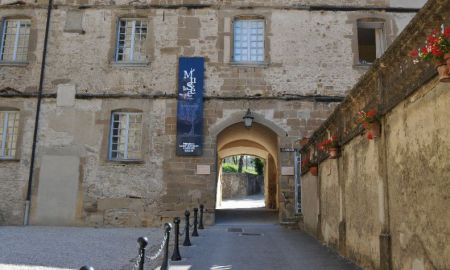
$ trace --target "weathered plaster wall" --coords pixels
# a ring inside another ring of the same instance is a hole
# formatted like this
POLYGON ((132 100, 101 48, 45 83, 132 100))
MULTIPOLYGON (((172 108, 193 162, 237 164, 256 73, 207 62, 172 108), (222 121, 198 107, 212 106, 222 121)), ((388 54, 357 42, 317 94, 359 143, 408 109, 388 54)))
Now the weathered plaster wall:
POLYGON ((395 269, 450 269, 450 222, 449 200, 450 188, 450 128, 448 124, 448 109, 450 105, 450 86, 446 84, 438 84, 432 82, 401 103, 386 118, 386 123, 387 161, 388 180, 389 198, 389 213, 392 238, 392 248, 394 265, 395 269))
MULTIPOLYGON (((343 166, 342 175, 343 181, 345 186, 344 201, 346 228, 346 241, 347 253, 350 258, 366 268, 371 269, 378 269, 379 265, 379 235, 381 231, 379 216, 379 210, 378 183, 380 180, 379 155, 378 146, 374 141, 368 141, 364 135, 356 138, 343 148, 342 159, 343 166)), ((340 196, 337 189, 334 196, 340 196)))
POLYGON ((319 177, 316 181, 320 180, 320 193, 321 199, 320 204, 321 224, 321 233, 323 241, 327 243, 327 245, 337 248, 339 239, 340 206, 339 196, 335 196, 335 194, 339 194, 338 175, 338 167, 337 160, 327 160, 321 164, 321 168, 319 177))
POLYGON ((301 191, 301 200, 303 218, 304 230, 313 235, 317 235, 318 218, 319 212, 318 181, 317 177, 312 175, 311 173, 307 173, 302 176, 301 181, 302 186, 301 191))

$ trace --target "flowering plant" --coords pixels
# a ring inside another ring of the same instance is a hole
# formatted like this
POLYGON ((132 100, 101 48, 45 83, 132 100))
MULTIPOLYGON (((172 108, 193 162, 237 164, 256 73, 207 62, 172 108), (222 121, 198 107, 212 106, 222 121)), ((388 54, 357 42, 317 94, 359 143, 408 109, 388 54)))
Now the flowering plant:
POLYGON ((443 56, 447 53, 450 53, 450 27, 445 27, 442 24, 440 32, 437 28, 428 36, 424 47, 417 49, 415 49, 410 52, 410 56, 414 59, 414 63, 420 62, 421 60, 426 61, 433 61, 437 63, 437 64, 441 63, 445 60, 443 56))
POLYGON ((363 125, 363 127, 367 129, 369 125, 369 124, 378 122, 380 121, 380 117, 376 109, 373 109, 366 112, 364 111, 359 111, 358 113, 358 117, 356 121, 358 123, 363 125))
POLYGON ((326 139, 320 143, 319 144, 318 146, 320 150, 327 150, 331 148, 338 148, 338 141, 336 136, 331 136, 331 138, 327 139, 326 139))

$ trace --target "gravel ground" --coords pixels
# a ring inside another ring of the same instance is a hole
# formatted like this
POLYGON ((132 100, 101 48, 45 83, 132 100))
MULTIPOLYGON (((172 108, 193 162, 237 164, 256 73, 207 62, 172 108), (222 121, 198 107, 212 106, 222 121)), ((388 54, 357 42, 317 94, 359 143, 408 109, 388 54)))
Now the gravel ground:
POLYGON ((134 260, 138 253, 137 237, 146 236, 149 240, 149 252, 153 253, 159 246, 163 236, 163 230, 155 228, 100 228, 48 227, 28 226, 30 227, 0 227, 0 270, 55 270, 78 269, 83 265, 93 266, 97 270, 108 270, 133 269, 134 260))

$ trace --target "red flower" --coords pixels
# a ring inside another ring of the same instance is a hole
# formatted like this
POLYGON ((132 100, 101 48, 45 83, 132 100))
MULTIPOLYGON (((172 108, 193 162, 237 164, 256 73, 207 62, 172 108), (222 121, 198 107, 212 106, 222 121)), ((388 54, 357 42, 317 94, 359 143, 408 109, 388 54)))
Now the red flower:
POLYGON ((367 133, 367 138, 370 140, 374 139, 373 138, 373 134, 370 132, 367 133))
POLYGON ((444 54, 444 53, 439 47, 435 46, 433 46, 431 50, 431 52, 434 56, 439 57, 443 56, 444 54))
POLYGON ((427 47, 423 47, 422 46, 421 51, 423 54, 428 54, 428 51, 427 47))
POLYGON ((367 117, 370 118, 375 117, 377 113, 378 112, 374 109, 367 112, 367 117))
POLYGON ((449 38, 450 36, 450 27, 446 27, 444 30, 444 33, 443 34, 445 38, 449 38))
POLYGON ((418 56, 418 50, 414 49, 415 50, 413 50, 408 54, 413 58, 417 58, 418 56))
POLYGON ((434 32, 433 34, 427 37, 428 44, 429 43, 432 45, 436 43, 438 43, 439 40, 436 36, 434 32))

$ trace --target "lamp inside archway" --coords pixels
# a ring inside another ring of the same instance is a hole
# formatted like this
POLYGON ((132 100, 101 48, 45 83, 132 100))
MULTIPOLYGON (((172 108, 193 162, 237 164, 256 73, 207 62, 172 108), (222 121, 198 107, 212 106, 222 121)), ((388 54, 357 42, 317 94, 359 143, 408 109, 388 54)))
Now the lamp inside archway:
POLYGON ((247 128, 251 128, 253 121, 254 118, 251 113, 250 109, 248 109, 244 117, 243 118, 245 127, 247 128))

